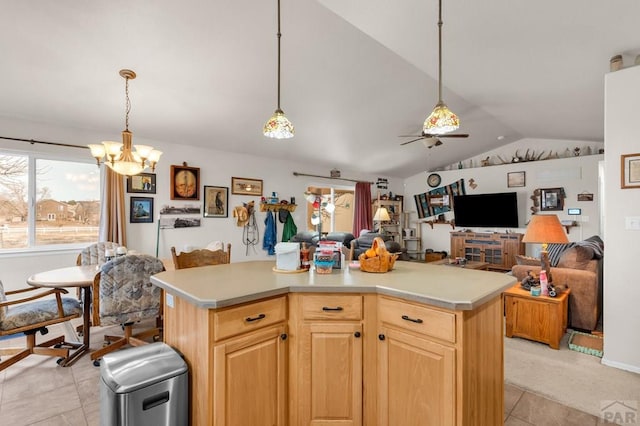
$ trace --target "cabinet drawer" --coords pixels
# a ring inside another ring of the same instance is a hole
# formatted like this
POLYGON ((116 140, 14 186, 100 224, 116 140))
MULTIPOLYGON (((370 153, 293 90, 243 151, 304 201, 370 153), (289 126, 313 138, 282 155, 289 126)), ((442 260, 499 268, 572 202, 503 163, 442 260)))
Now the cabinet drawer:
POLYGON ((214 313, 214 335, 216 341, 239 334, 257 329, 286 320, 286 297, 279 297, 279 298, 253 303, 220 311, 214 313))
POLYGON ((323 320, 329 319, 350 320, 362 320, 362 296, 358 295, 306 295, 302 297, 302 311, 303 319, 308 320, 322 319, 323 320))
POLYGON ((451 312, 446 312, 424 306, 420 306, 400 301, 380 297, 378 303, 378 308, 379 320, 384 323, 394 325, 404 329, 409 330, 450 342, 454 344, 456 340, 455 323, 455 314, 451 312))

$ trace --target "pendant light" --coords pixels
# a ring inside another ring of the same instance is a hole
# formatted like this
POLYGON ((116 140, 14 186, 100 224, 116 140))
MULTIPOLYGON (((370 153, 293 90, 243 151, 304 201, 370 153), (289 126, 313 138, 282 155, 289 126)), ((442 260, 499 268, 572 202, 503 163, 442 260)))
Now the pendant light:
POLYGON ((456 114, 452 112, 442 100, 442 12, 442 0, 439 0, 438 38, 438 102, 429 116, 424 122, 423 129, 423 134, 440 135, 451 132, 459 128, 459 119, 456 114))
POLYGON ((148 165, 153 172, 162 152, 154 149, 153 147, 145 145, 135 145, 135 153, 133 150, 132 135, 128 128, 129 120, 129 113, 131 109, 131 103, 129 97, 129 79, 136 79, 136 74, 133 70, 124 69, 119 71, 119 75, 125 79, 126 110, 125 129, 122 133, 122 143, 113 141, 103 141, 102 144, 88 144, 92 155, 100 166, 101 160, 110 168, 115 172, 122 175, 130 176, 140 174, 148 165))
POLYGON ((277 0, 277 15, 278 19, 277 42, 277 50, 278 54, 277 59, 277 107, 273 115, 265 124, 263 130, 263 134, 269 138, 282 139, 288 139, 293 137, 295 132, 293 124, 289 121, 280 107, 280 86, 281 42, 280 19, 280 0, 277 0))

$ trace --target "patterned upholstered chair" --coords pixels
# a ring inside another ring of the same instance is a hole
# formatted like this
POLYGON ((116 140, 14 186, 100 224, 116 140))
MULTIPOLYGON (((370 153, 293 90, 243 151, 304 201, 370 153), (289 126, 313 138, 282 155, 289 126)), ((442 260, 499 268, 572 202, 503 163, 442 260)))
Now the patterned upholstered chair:
POLYGON ((47 334, 47 326, 68 321, 82 316, 82 307, 77 299, 69 297, 61 297, 68 292, 63 289, 46 289, 33 287, 5 292, 2 282, 0 280, 0 337, 21 333, 26 336, 26 347, 16 348, 0 348, 0 355, 14 355, 0 362, 0 371, 1 371, 31 354, 43 355, 60 357, 62 359, 69 356, 69 348, 65 343, 64 335, 36 345, 36 333, 47 334), (13 296, 18 294, 22 296, 19 298, 13 296), (50 298, 52 294, 56 298, 50 298))
POLYGON ((108 249, 112 249, 114 250, 122 245, 112 242, 98 242, 85 247, 77 257, 77 265, 86 265, 99 264, 105 262, 105 251, 108 249))
POLYGON ((133 325, 141 320, 157 318, 160 312, 161 304, 161 289, 153 285, 150 280, 151 276, 165 270, 161 260, 151 256, 141 254, 139 255, 129 255, 118 257, 104 264, 95 279, 93 290, 98 293, 98 304, 94 306, 94 312, 98 313, 99 321, 102 326, 116 324, 120 324, 124 331, 124 336, 117 336, 105 335, 105 340, 108 345, 91 353, 91 359, 95 362, 106 354, 126 345, 139 346, 147 343, 144 339, 159 336, 161 331, 155 327, 133 334, 133 325))
POLYGON ((180 269, 203 266, 211 265, 226 264, 230 263, 231 251, 231 244, 227 244, 227 250, 220 249, 220 250, 199 249, 188 252, 182 252, 179 254, 176 253, 175 247, 171 247, 171 251, 175 269, 180 269))

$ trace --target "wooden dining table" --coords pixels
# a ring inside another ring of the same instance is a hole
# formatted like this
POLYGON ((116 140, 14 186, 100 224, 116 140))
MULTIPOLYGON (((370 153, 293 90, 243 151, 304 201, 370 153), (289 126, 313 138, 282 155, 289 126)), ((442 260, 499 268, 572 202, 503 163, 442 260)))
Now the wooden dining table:
POLYGON ((76 360, 89 351, 90 343, 90 328, 91 306, 92 299, 91 294, 92 287, 96 274, 100 272, 99 265, 90 265, 74 266, 50 270, 34 274, 27 279, 28 284, 35 287, 58 288, 74 287, 83 289, 83 342, 64 342, 64 344, 69 346, 75 350, 66 358, 61 360, 58 365, 65 366, 71 366, 76 360))

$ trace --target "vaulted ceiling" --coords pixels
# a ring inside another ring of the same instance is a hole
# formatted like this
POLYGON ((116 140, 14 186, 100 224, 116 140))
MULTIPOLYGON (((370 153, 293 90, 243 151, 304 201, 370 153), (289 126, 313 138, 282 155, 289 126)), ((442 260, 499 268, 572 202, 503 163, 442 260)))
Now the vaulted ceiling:
MULTIPOLYGON (((419 133, 424 120, 437 101, 437 0, 282 0, 282 107, 297 129, 292 140, 267 140, 260 131, 276 106, 276 1, 238 0, 230 2, 190 0, 179 2, 163 0, 91 2, 35 0, 3 3, 0 19, 0 53, 3 63, 0 82, 0 116, 90 130, 117 139, 124 126, 124 81, 117 72, 128 67, 139 75, 130 85, 131 104, 130 125, 135 141, 140 138, 288 159, 294 164, 303 161, 334 168, 403 177, 450 164, 522 138, 603 141, 604 78, 612 55, 623 54, 627 66, 640 54, 640 3, 635 0, 489 1, 443 0, 443 99, 461 117, 461 132, 470 133, 469 139, 447 139, 443 145, 427 150, 419 141, 402 147, 398 135, 419 133)), ((31 138, 28 134, 17 135, 0 132, 0 136, 31 138)), ((82 144, 98 141, 72 140, 63 142, 82 144)))

